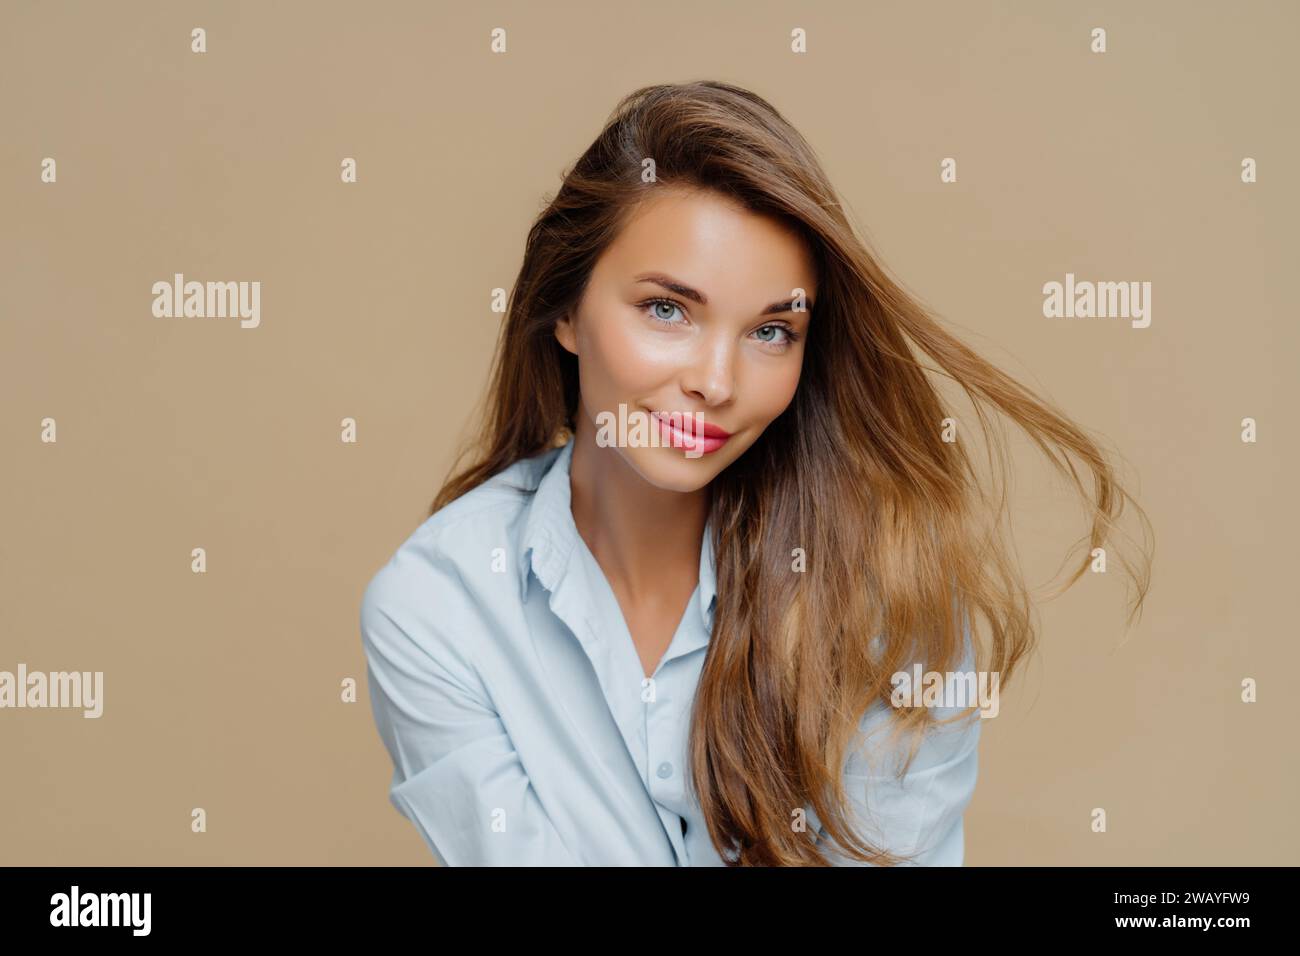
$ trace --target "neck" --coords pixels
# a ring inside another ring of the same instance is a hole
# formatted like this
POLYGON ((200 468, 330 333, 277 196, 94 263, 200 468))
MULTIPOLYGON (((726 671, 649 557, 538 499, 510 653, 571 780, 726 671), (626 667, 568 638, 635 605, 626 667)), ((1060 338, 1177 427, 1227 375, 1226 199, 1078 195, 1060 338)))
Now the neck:
POLYGON ((571 508, 577 529, 614 589, 635 599, 662 593, 667 585, 698 581, 700 553, 710 502, 708 486, 689 493, 661 489, 647 482, 614 448, 597 445, 595 424, 580 410, 570 469, 571 508))

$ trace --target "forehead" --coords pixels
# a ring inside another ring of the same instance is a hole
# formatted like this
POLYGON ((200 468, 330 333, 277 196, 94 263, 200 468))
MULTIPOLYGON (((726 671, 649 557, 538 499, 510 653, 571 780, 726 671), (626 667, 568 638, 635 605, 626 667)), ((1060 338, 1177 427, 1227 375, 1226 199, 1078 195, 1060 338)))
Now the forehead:
POLYGON ((720 299, 768 301, 790 295, 792 287, 801 287, 811 296, 816 273, 809 248, 799 235, 776 218, 748 211, 733 200, 712 191, 665 188, 637 206, 597 265, 616 279, 638 271, 653 270, 665 272, 720 299))

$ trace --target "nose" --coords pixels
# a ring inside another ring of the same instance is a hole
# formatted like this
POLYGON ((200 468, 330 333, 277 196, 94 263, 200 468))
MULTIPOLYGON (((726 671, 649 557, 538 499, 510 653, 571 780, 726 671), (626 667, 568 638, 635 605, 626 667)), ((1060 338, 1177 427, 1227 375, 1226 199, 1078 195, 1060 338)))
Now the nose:
POLYGON ((709 406, 716 406, 728 402, 733 396, 735 385, 734 365, 736 358, 736 344, 731 336, 718 330, 713 334, 703 339, 693 362, 684 370, 681 383, 684 392, 709 406))

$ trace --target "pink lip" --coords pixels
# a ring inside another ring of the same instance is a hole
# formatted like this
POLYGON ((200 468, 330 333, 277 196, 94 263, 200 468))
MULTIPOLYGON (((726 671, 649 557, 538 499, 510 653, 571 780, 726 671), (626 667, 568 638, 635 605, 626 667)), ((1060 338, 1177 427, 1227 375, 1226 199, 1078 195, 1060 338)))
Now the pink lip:
POLYGON ((651 412, 658 422, 663 436, 668 439, 672 447, 685 448, 700 451, 705 454, 715 451, 723 446, 732 434, 726 430, 707 422, 702 423, 701 435, 697 438, 694 433, 696 422, 693 415, 686 413, 678 413, 682 428, 673 427, 668 416, 675 413, 651 412))

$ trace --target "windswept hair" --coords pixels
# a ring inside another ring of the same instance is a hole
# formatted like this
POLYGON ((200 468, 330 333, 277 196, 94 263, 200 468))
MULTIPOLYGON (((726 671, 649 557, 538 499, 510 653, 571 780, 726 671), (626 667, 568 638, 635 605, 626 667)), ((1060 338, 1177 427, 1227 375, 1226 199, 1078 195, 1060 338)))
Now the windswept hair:
MULTIPOLYGON (((851 225, 811 146, 765 99, 731 84, 703 81, 641 88, 624 98, 530 229, 495 355, 481 443, 465 450, 430 508, 431 514, 517 461, 556 447, 575 429, 579 397, 577 359, 555 340, 555 322, 578 304, 594 265, 641 202, 663 188, 711 190, 785 225, 806 242, 816 266, 818 292, 799 383, 791 404, 711 486, 711 517, 718 603, 691 717, 689 774, 715 847, 729 865, 828 865, 814 834, 791 827, 792 812, 809 805, 841 852, 861 861, 890 866, 904 859, 864 841, 851 824, 841 770, 869 706, 890 703, 892 674, 920 662, 935 672, 958 670, 971 634, 976 669, 997 674, 1003 688, 1036 641, 1031 600, 1004 530, 1008 460, 1005 435, 990 426, 990 406, 1018 425, 1079 492, 1090 522, 1086 550, 1058 594, 1086 573, 1096 548, 1110 549, 1125 502, 1131 502, 1147 531, 1151 523, 1118 481, 1102 450, 1081 428, 949 333, 884 270, 851 225), (982 482, 968 445, 975 432, 941 397, 931 374, 959 384, 975 410, 993 473, 982 482), (791 555, 797 547, 807 556, 806 572, 791 573, 791 555), (945 418, 959 421, 958 441, 945 440, 945 418), (642 181, 643 160, 654 160, 654 181, 642 181), (1091 474, 1089 490, 1075 462, 1091 474)), ((935 716, 928 707, 890 708, 891 737, 911 732, 905 773, 935 716)), ((1120 561, 1135 587, 1129 624, 1139 612, 1149 586, 1150 553, 1141 562, 1120 561)))

